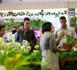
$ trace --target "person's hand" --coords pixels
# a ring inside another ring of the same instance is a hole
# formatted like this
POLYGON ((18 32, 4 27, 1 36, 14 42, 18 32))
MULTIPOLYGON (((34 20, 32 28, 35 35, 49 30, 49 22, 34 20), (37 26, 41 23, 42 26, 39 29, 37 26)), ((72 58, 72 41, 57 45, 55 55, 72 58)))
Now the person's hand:
POLYGON ((58 48, 59 51, 64 52, 69 50, 70 49, 58 48))

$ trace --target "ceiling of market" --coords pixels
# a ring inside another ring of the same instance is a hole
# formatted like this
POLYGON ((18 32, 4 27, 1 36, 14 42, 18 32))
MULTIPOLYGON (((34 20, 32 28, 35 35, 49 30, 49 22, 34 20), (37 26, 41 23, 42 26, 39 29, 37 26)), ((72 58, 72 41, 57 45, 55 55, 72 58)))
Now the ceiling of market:
POLYGON ((13 3, 18 2, 69 2, 67 1, 71 2, 75 2, 76 1, 77 3, 77 0, 2 0, 3 3, 6 3, 15 2, 13 3))
POLYGON ((22 9, 37 9, 46 8, 44 9, 49 8, 77 8, 77 0, 0 0, 1 1, 0 6, 0 10, 6 10, 10 9, 8 10, 15 9, 13 10, 17 9, 15 10, 19 9, 21 10, 22 9))

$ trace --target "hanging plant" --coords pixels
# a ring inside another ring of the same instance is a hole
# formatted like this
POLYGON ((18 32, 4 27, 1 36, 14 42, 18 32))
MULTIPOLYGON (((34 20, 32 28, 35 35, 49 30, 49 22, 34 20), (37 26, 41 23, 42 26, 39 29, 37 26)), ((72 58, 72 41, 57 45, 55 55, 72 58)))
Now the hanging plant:
POLYGON ((32 29, 40 29, 42 26, 44 22, 45 21, 43 21, 39 19, 35 20, 31 20, 31 25, 32 29))
POLYGON ((70 20, 70 25, 71 27, 75 27, 76 25, 76 20, 77 18, 76 17, 72 17, 70 20))

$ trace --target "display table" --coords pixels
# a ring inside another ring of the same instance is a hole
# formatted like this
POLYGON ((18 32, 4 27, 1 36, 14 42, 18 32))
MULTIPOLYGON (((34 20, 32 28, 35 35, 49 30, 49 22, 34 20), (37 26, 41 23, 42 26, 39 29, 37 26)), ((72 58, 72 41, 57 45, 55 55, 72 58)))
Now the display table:
POLYGON ((59 63, 61 70, 76 70, 77 66, 77 52, 71 51, 67 51, 69 52, 59 52, 59 63), (73 69, 74 68, 76 69, 73 69))

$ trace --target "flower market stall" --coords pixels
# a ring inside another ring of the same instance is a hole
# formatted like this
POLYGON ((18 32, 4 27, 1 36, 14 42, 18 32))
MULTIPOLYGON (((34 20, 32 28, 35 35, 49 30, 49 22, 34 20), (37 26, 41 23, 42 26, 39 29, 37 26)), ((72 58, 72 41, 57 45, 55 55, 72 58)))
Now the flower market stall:
MULTIPOLYGON (((6 43, 4 41, 1 37, 0 40, 0 68, 3 68, 5 70, 41 70, 41 58, 42 60, 41 52, 39 44, 39 39, 38 39, 40 36, 40 31, 42 24, 44 21, 45 20, 41 20, 41 19, 45 19, 50 16, 50 15, 55 17, 58 21, 59 16, 64 15, 68 16, 67 15, 67 9, 64 10, 66 11, 60 12, 59 11, 56 13, 52 11, 52 13, 50 9, 49 12, 47 12, 44 10, 39 10, 39 12, 34 14, 29 11, 31 10, 24 12, 18 12, 17 10, 17 13, 13 12, 7 12, 7 13, 5 12, 1 13, 0 11, 0 16, 2 17, 3 15, 3 18, 5 13, 5 16, 8 16, 6 17, 10 16, 15 17, 10 19, 10 20, 8 19, 4 20, 8 22, 5 22, 6 26, 6 29, 9 30, 14 27, 15 27, 19 28, 20 26, 20 22, 17 21, 17 23, 14 18, 18 16, 28 15, 28 16, 33 18, 35 15, 35 18, 39 16, 40 17, 42 18, 40 19, 36 19, 31 20, 31 30, 32 28, 35 33, 36 37, 38 40, 38 44, 35 45, 35 50, 32 50, 34 51, 30 53, 31 48, 30 43, 27 43, 29 42, 25 40, 24 39, 22 43, 16 42, 14 40, 14 36, 12 36, 12 34, 8 32, 7 34, 6 32, 6 36, 8 36, 6 43)), ((59 63, 61 70, 72 70, 72 67, 71 69, 72 66, 76 66, 76 67, 73 67, 74 68, 76 68, 77 67, 76 65, 77 65, 77 43, 75 39, 71 36, 70 37, 70 33, 67 34, 69 35, 64 36, 60 43, 61 43, 62 47, 63 48, 58 47, 59 49, 59 63), (67 67, 68 65, 69 67, 67 67)), ((55 22, 54 25, 56 25, 55 22)), ((4 17, 3 19, 5 19, 4 17)))
MULTIPOLYGON (((39 46, 37 45, 34 47, 38 50, 35 50, 31 53, 29 53, 30 49, 31 49, 28 42, 27 41, 23 41, 22 45, 19 43, 15 43, 9 42, 11 43, 5 43, 7 44, 3 47, 0 47, 0 65, 4 66, 6 69, 7 70, 27 70, 25 69, 30 70, 34 70, 35 69, 36 70, 35 66, 36 67, 37 65, 37 69, 40 65, 41 63, 41 53, 39 49, 39 46)), ((0 38, 0 43, 2 43, 1 40, 0 38)))
POLYGON ((59 64, 61 68, 61 70, 63 70, 64 68, 64 70, 68 69, 69 70, 73 70, 73 68, 76 68, 74 70, 76 70, 77 64, 77 42, 72 36, 68 35, 67 35, 64 37, 63 38, 61 41, 63 47, 60 49, 63 51, 59 52, 59 64))
MULTIPOLYGON (((40 48, 38 43, 35 47, 37 49, 35 50, 31 53, 29 53, 30 49, 31 49, 28 42, 24 40, 22 43, 23 44, 21 44, 17 42, 7 42, 4 46, 4 42, 0 37, 0 66, 5 66, 3 67, 7 69, 5 70, 23 70, 21 69, 26 70, 42 70, 40 69, 41 61, 41 56, 42 58, 40 48)), ((65 65, 72 65, 77 64, 77 45, 75 45, 75 47, 71 50, 70 51, 70 47, 68 51, 66 50, 64 50, 59 52, 59 63, 61 67, 65 65)), ((72 41, 73 43, 73 40, 72 41)))

